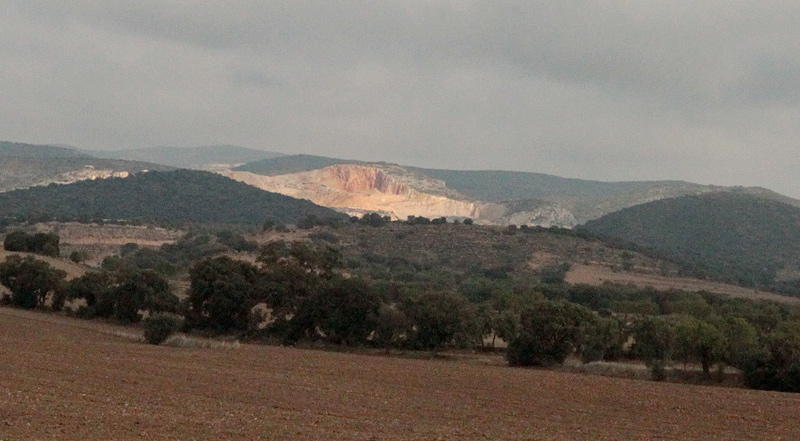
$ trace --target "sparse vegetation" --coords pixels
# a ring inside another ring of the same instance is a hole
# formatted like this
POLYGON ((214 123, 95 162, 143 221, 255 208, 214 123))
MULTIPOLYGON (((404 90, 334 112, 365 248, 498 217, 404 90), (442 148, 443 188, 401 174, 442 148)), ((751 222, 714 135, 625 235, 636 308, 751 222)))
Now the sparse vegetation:
POLYGON ((50 290, 45 299, 57 308, 61 299, 86 302, 77 312, 82 318, 103 317, 128 322, 166 312, 184 315, 186 331, 293 344, 433 351, 434 355, 448 349, 469 348, 488 351, 508 345, 507 358, 511 365, 556 366, 568 359, 581 358, 584 362, 642 360, 648 365, 653 379, 686 379, 696 370, 695 381, 711 381, 712 373, 730 365, 742 371, 752 387, 792 390, 793 364, 782 362, 793 355, 789 322, 800 314, 793 306, 724 298, 710 294, 668 291, 609 284, 597 287, 562 283, 569 262, 560 256, 584 259, 611 259, 613 265, 632 260, 638 268, 660 268, 661 263, 632 251, 609 249, 561 229, 517 228, 515 235, 503 234, 503 228, 445 224, 427 227, 392 221, 378 228, 359 220, 353 223, 292 234, 310 239, 293 242, 269 242, 254 254, 255 240, 242 230, 193 231, 177 242, 157 248, 126 245, 103 265, 108 271, 92 271, 67 283, 65 290, 50 290), (164 276, 189 282, 189 298, 180 306, 164 276), (531 252, 544 258, 530 265, 531 252))

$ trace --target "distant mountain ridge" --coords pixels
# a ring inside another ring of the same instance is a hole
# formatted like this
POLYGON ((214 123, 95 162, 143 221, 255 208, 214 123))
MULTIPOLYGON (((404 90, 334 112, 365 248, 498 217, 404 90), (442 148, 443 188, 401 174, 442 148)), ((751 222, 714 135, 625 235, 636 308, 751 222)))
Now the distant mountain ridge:
POLYGON ((83 150, 82 153, 100 158, 113 159, 120 159, 150 162, 180 168, 208 168, 214 165, 235 165, 284 156, 283 153, 263 151, 244 147, 227 145, 214 145, 212 146, 190 147, 158 147, 122 150, 107 150, 103 151, 83 150))
POLYGON ((49 145, 37 145, 4 141, 0 141, 0 158, 33 158, 44 159, 67 158, 89 158, 91 156, 74 149, 68 147, 49 145))
POLYGON ((146 170, 157 170, 164 171, 173 169, 172 167, 151 163, 131 161, 93 158, 73 148, 60 146, 26 144, 22 143, 0 142, 0 192, 59 183, 69 183, 82 180, 124 176, 146 170))
POLYGON ((760 188, 722 187, 697 184, 681 181, 650 181, 606 182, 566 178, 539 173, 481 170, 471 171, 429 169, 376 162, 372 163, 308 155, 290 155, 246 164, 223 174, 267 190, 303 198, 352 214, 374 211, 401 219, 409 215, 460 217, 470 217, 479 222, 499 225, 518 224, 572 227, 628 207, 666 198, 723 191, 737 191, 800 206, 800 201, 760 188), (403 188, 401 195, 396 188, 403 188))
POLYGON ((58 183, 63 184, 82 180, 121 177, 147 170, 165 171, 177 168, 195 168, 206 169, 223 168, 253 160, 276 156, 282 154, 232 146, 215 146, 192 148, 158 148, 108 152, 84 150, 58 145, 39 145, 10 142, 0 142, 0 192, 58 183))
POLYGON ((182 169, 168 172, 149 171, 122 178, 87 180, 65 185, 54 185, 0 193, 0 217, 34 220, 79 220, 102 219, 153 222, 159 224, 173 225, 181 222, 214 224, 234 224, 259 227, 267 220, 286 223, 295 223, 308 216, 320 218, 344 218, 342 214, 306 201, 264 191, 210 172, 182 169))
POLYGON ((484 170, 463 171, 410 167, 382 162, 368 162, 309 155, 286 155, 232 146, 215 146, 192 148, 169 147, 109 152, 89 151, 60 146, 43 146, 5 142, 0 144, 0 192, 53 183, 68 183, 82 180, 125 176, 147 170, 167 171, 176 168, 192 168, 212 170, 261 189, 303 199, 352 215, 374 212, 400 219, 410 216, 472 218, 479 223, 499 225, 530 225, 572 227, 625 208, 661 199, 725 191, 737 192, 800 206, 799 201, 762 188, 722 187, 679 181, 650 181, 606 182, 567 178, 537 173, 484 170), (145 159, 153 162, 93 158, 88 154, 145 159))

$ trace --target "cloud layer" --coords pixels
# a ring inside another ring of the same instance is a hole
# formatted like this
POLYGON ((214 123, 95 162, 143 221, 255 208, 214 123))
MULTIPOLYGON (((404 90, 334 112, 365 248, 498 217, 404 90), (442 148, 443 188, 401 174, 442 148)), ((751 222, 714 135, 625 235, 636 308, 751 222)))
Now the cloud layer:
POLYGON ((61 143, 105 149, 168 145, 236 144, 289 153, 306 153, 444 168, 511 169, 604 180, 677 179, 728 185, 762 185, 800 198, 800 6, 790 1, 695 2, 680 0, 657 2, 565 0, 561 1, 341 1, 150 1, 124 2, 9 0, 0 5, 0 89, 5 103, 0 109, 0 139, 39 143, 61 143))

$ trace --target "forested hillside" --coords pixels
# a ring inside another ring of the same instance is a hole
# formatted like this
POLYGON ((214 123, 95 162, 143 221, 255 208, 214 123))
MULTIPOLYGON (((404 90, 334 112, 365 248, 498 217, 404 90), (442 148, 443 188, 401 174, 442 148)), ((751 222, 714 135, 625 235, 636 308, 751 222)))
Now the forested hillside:
POLYGON ((343 217, 338 212, 301 200, 260 190, 213 173, 187 170, 178 170, 169 172, 150 172, 137 174, 126 178, 114 178, 82 181, 67 185, 54 185, 0 193, 0 217, 34 220, 54 219, 61 220, 79 220, 104 219, 149 222, 172 225, 184 223, 240 224, 260 227, 267 219, 278 222, 293 223, 310 215, 320 218, 343 217))
POLYGON ((768 286, 780 279, 779 272, 786 275, 782 278, 792 278, 791 273, 800 263, 800 209, 783 203, 736 192, 726 192, 661 200, 625 209, 587 223, 582 227, 592 232, 634 243, 686 262, 686 269, 697 273, 726 278, 742 284, 768 286))

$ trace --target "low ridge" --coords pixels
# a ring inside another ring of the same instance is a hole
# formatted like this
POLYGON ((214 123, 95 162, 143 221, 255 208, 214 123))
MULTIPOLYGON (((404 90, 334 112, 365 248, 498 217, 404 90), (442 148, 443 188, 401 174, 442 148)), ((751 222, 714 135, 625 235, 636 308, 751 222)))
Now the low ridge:
POLYGON ((293 223, 311 215, 321 218, 344 217, 339 213, 312 203, 277 194, 264 191, 210 172, 186 170, 178 170, 167 172, 151 172, 135 174, 125 178, 114 178, 82 181, 66 185, 54 185, 0 193, 0 217, 10 217, 29 220, 79 220, 100 219, 142 221, 171 225, 182 222, 260 226, 268 219, 278 222, 293 223))

